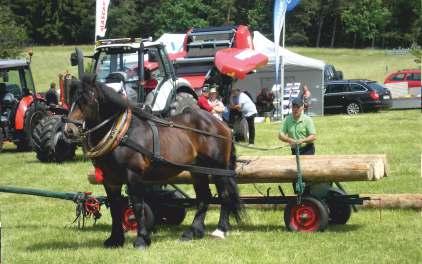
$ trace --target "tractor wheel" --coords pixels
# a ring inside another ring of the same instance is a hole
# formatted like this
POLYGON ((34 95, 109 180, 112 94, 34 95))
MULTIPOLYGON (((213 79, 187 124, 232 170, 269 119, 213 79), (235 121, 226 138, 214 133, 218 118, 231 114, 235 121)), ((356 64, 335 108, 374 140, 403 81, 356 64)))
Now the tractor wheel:
POLYGON ((41 120, 35 128, 33 134, 33 138, 34 142, 33 146, 38 158, 41 162, 62 162, 67 160, 71 160, 75 157, 76 144, 72 143, 68 143, 64 138, 63 133, 63 124, 61 120, 61 116, 47 116, 41 120))
POLYGON ((250 142, 249 141, 249 129, 248 124, 246 118, 242 117, 234 122, 233 127, 235 137, 236 141, 250 142))
MULTIPOLYGON (((342 225, 346 224, 350 217, 352 213, 352 206, 349 204, 340 203, 336 203, 335 199, 328 199, 327 206, 328 204, 329 212, 329 224, 333 224, 342 225)), ((339 189, 335 188, 331 188, 328 193, 328 197, 333 198, 337 196, 347 195, 346 194, 345 192, 339 189)))
POLYGON ((285 224, 288 229, 292 231, 302 232, 306 232, 323 231, 327 227, 328 223, 328 210, 324 204, 319 200, 315 198, 309 196, 307 197, 303 197, 301 203, 297 205, 296 200, 290 201, 284 210, 284 218, 285 224))
POLYGON ((181 92, 176 95, 175 101, 171 103, 170 108, 170 116, 173 116, 181 114, 185 111, 189 109, 199 109, 199 107, 197 104, 197 100, 190 94, 185 92, 181 92))
MULTIPOLYGON (((176 225, 180 225, 184 220, 186 216, 187 212, 186 208, 184 207, 173 205, 174 206, 170 205, 167 206, 163 205, 164 206, 159 206, 156 211, 157 218, 156 220, 159 224, 176 225)), ((185 198, 180 192, 176 191, 171 194, 172 195, 168 198, 169 200, 176 199, 180 199, 185 198)))
MULTIPOLYGON (((136 231, 138 226, 133 209, 129 205, 127 202, 127 206, 123 209, 122 214, 122 224, 124 232, 132 231, 136 231)), ((145 202, 144 203, 144 211, 146 224, 146 228, 149 230, 153 229, 154 223, 154 215, 149 205, 145 202)))
POLYGON ((47 116, 47 107, 45 103, 41 101, 36 101, 30 105, 25 114, 24 123, 24 130, 22 138, 18 141, 16 143, 18 150, 24 151, 31 150, 33 146, 33 132, 36 126, 40 121, 42 119, 47 116))

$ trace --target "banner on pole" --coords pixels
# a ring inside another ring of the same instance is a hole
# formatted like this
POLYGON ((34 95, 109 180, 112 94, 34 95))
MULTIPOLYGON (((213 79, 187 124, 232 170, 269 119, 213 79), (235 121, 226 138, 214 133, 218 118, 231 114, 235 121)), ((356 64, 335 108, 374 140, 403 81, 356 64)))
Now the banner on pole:
POLYGON ((286 0, 287 4, 287 12, 289 12, 293 10, 300 2, 300 0, 286 0))
POLYGON ((285 16, 287 5, 285 0, 275 0, 274 10, 273 23, 274 42, 275 44, 275 64, 276 72, 275 70, 276 76, 276 84, 280 84, 280 72, 279 74, 280 61, 279 48, 281 31, 284 26, 285 18, 285 16))
POLYGON ((111 0, 96 0, 96 13, 95 32, 95 40, 99 37, 104 37, 106 33, 106 25, 108 12, 108 8, 110 1, 111 0))

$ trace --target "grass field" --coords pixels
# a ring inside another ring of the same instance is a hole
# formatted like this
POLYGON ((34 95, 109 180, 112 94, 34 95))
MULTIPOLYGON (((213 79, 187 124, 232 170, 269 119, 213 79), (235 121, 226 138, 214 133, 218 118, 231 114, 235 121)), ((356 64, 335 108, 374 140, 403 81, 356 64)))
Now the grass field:
POLYGON ((406 69, 411 69, 421 67, 414 62, 414 57, 411 55, 399 56, 387 55, 384 50, 372 49, 334 49, 322 48, 318 49, 314 48, 292 48, 293 51, 303 55, 322 60, 330 64, 334 64, 337 70, 343 71, 344 77, 346 79, 365 79, 374 80, 383 83, 388 74, 397 70, 406 69))
MULTIPOLYGON (((116 250, 102 249, 102 242, 109 235, 110 219, 108 211, 103 208, 103 217, 94 228, 90 221, 85 231, 78 230, 72 224, 74 209, 72 202, 9 194, 0 194, 0 214, 2 225, 2 255, 4 263, 146 263, 422 263, 422 249, 419 244, 422 240, 422 212, 407 210, 383 210, 381 214, 376 210, 364 210, 352 215, 350 222, 344 226, 332 226, 324 233, 300 234, 287 232, 284 226, 282 210, 269 210, 247 209, 248 217, 242 226, 234 226, 230 236, 224 241, 217 241, 207 237, 202 240, 189 243, 181 243, 176 240, 192 219, 194 211, 190 211, 183 224, 176 227, 158 226, 153 235, 153 244, 147 252, 137 252, 130 246, 134 235, 128 233, 126 247, 116 250)), ((422 183, 420 164, 420 157, 422 150, 422 116, 419 110, 382 112, 350 117, 341 115, 314 118, 318 134, 317 152, 321 154, 347 154, 386 153, 392 174, 379 182, 360 182, 344 184, 349 193, 422 193, 422 183)), ((104 193, 101 187, 89 185, 85 175, 92 165, 84 160, 79 150, 77 161, 60 164, 40 164, 33 153, 18 153, 10 143, 0 155, 0 185, 25 186, 60 191, 93 191, 97 196, 104 193)), ((258 124, 256 145, 261 146, 272 146, 279 144, 276 138, 279 124, 258 124)), ((289 155, 288 150, 261 152, 238 148, 238 155, 289 155)), ((217 222, 218 211, 214 209, 207 216, 208 231, 212 231, 217 222)), ((241 186, 241 194, 257 194, 252 185, 241 186)), ((264 190, 275 185, 260 184, 255 187, 264 190)), ((282 188, 290 190, 290 184, 284 184, 282 188)), ((193 192, 187 186, 186 191, 193 192)))
MULTIPOLYGON (((413 57, 409 55, 403 56, 398 56, 386 55, 384 50, 368 49, 346 49, 304 48, 291 48, 291 50, 300 54, 325 61, 327 63, 334 64, 338 70, 342 70, 344 74, 344 78, 364 78, 378 81, 382 83, 388 73, 397 70, 407 68, 416 68, 417 66, 413 61, 413 57)), ((70 66, 70 53, 74 51, 74 46, 60 46, 42 47, 33 47, 34 54, 32 68, 36 86, 39 91, 44 91, 48 89, 50 82, 54 81, 57 82, 59 73, 63 73, 68 71, 76 75, 77 69, 70 66)), ((93 51, 93 46, 79 46, 83 50, 85 55, 91 55, 93 51)))

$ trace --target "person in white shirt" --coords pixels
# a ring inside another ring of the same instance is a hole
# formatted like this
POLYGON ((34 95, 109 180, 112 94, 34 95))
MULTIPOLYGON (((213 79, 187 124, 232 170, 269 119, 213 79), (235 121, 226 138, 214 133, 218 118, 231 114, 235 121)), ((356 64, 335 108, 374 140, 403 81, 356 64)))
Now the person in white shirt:
POLYGON ((230 109, 241 112, 242 114, 246 119, 248 123, 249 133, 249 144, 253 146, 255 139, 255 129, 254 118, 256 117, 257 113, 256 105, 255 104, 252 100, 245 92, 241 92, 239 88, 234 87, 232 90, 230 104, 230 109))

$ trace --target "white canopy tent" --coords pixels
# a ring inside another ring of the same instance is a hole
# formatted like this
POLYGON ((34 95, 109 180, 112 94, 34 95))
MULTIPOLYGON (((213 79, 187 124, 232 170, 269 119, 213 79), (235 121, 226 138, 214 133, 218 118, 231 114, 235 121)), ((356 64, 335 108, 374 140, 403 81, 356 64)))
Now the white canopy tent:
MULTIPOLYGON (((323 115, 323 97, 324 77, 324 69, 325 63, 322 61, 300 55, 284 48, 280 47, 280 52, 284 65, 284 84, 294 83, 299 82, 307 85, 311 92, 311 107, 309 110, 309 114, 314 115, 323 115)), ((254 49, 268 56, 269 62, 266 66, 257 70, 255 74, 251 74, 245 80, 238 80, 235 84, 235 86, 248 91, 254 99, 263 87, 272 88, 275 82, 275 51, 274 53, 275 43, 263 36, 259 31, 254 31, 253 39, 254 49)))

